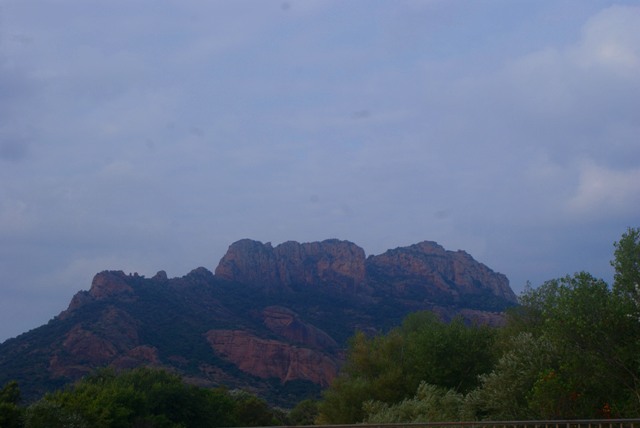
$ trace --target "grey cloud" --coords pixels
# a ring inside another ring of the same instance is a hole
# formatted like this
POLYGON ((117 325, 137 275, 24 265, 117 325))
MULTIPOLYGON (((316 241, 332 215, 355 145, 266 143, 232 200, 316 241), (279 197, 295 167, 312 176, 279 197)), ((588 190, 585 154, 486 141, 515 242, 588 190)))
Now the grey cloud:
MULTIPOLYGON (((11 33, 31 35, 33 42, 9 53, 15 67, 0 66, 1 126, 0 159, 12 168, 0 168, 0 238, 12 244, 2 249, 2 275, 17 285, 5 294, 16 302, 28 302, 22 290, 46 290, 61 309, 75 291, 89 286, 92 275, 102 269, 124 269, 151 275, 162 268, 177 277, 200 265, 213 269, 229 244, 242 237, 265 241, 350 239, 372 253, 430 238, 451 249, 465 249, 482 262, 508 275, 517 291, 528 278, 535 283, 584 268, 609 277, 610 244, 635 218, 630 204, 638 201, 638 80, 632 59, 637 53, 635 15, 625 9, 595 10, 602 6, 570 7, 553 1, 513 5, 485 3, 472 6, 477 13, 462 15, 456 2, 400 2, 392 7, 380 2, 294 1, 284 14, 278 2, 188 2, 151 8, 144 2, 135 7, 123 2, 89 6, 84 3, 45 4, 34 14, 17 1, 4 8, 12 18, 11 33), (633 54, 602 65, 602 46, 625 47, 615 51, 633 54), (540 17, 561 13, 555 26, 540 17), (391 30, 400 26, 405 30, 396 38, 391 30), (487 26, 500 16, 501 26, 487 26)), ((0 340, 17 331, 0 331, 0 340)))

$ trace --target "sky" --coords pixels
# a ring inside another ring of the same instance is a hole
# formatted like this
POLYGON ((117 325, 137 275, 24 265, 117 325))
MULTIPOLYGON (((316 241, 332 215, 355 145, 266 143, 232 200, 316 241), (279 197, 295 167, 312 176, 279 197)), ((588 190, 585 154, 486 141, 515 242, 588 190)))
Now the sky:
POLYGON ((517 294, 529 280, 534 285, 583 270, 612 282, 613 243, 630 227, 640 227, 640 1, 568 0, 289 0, 165 1, 3 0, 0 4, 0 342, 42 325, 66 308, 75 292, 89 289, 94 274, 107 269, 152 276, 160 269, 177 278, 202 265, 213 271, 230 244, 245 237, 276 245, 289 240, 309 242, 333 238, 353 241, 371 255, 430 239, 450 250, 462 249, 494 270, 505 274, 517 294))

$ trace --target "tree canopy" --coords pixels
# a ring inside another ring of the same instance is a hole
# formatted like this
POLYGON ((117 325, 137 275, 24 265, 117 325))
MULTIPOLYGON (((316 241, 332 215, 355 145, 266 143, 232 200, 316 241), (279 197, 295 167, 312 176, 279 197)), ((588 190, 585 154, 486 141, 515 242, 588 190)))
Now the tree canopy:
POLYGON ((346 364, 341 374, 326 392, 319 408, 322 422, 333 423, 353 423, 362 421, 366 415, 363 404, 371 400, 390 405, 410 397, 422 383, 427 383, 446 390, 451 389, 458 393, 470 392, 478 383, 478 376, 489 371, 495 362, 492 347, 496 331, 486 326, 467 325, 460 317, 449 323, 442 322, 432 312, 418 312, 408 316, 400 327, 384 335, 368 337, 362 333, 356 334, 351 343, 346 364))
POLYGON ((230 417, 233 407, 232 399, 223 391, 200 388, 184 384, 179 377, 164 371, 147 368, 141 368, 119 374, 109 369, 104 369, 86 378, 71 388, 49 394, 41 400, 28 408, 26 418, 26 427, 64 426, 93 427, 116 427, 139 426, 172 427, 227 426, 234 422, 230 417))

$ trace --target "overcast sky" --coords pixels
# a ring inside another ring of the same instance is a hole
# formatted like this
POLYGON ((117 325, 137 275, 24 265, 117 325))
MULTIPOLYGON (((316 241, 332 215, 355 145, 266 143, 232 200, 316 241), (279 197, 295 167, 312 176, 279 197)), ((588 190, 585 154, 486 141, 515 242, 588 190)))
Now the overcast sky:
POLYGON ((230 244, 245 237, 276 244, 289 240, 305 242, 336 238, 353 241, 369 255, 431 239, 450 250, 463 249, 494 270, 506 274, 517 294, 528 280, 535 284, 584 269, 611 282, 613 244, 628 227, 640 226, 640 2, 591 0, 383 0, 83 1, 3 0, 0 6, 0 342, 43 324, 63 310, 75 292, 89 288, 94 273, 111 268, 150 276, 163 269, 173 278, 202 265, 213 271, 230 244))

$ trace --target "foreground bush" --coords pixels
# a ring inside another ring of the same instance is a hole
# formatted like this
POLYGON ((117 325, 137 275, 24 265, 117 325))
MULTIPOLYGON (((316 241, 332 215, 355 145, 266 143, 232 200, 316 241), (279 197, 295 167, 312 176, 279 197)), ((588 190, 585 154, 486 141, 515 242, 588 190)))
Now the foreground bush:
POLYGON ((103 369, 67 389, 49 394, 26 409, 25 424, 27 428, 85 427, 93 428, 132 427, 174 428, 235 426, 262 425, 278 422, 264 401, 248 394, 234 395, 222 389, 206 389, 183 383, 180 377, 165 371, 146 368, 140 368, 120 374, 110 369, 103 369))

